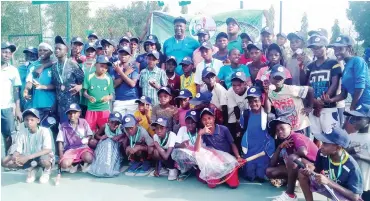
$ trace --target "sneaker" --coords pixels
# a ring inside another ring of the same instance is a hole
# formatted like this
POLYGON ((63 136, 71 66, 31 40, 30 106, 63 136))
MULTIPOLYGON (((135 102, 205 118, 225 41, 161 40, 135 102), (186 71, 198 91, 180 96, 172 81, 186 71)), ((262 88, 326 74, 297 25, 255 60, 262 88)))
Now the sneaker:
POLYGON ((141 167, 142 163, 140 162, 135 162, 137 161, 133 162, 132 162, 129 167, 125 173, 126 176, 135 176, 136 172, 137 169, 141 167))
POLYGON ((298 201, 298 199, 296 195, 294 196, 296 197, 292 198, 285 192, 283 192, 283 194, 273 199, 272 201, 298 201))
POLYGON ((36 174, 38 170, 37 166, 36 168, 30 167, 32 168, 29 168, 27 177, 26 182, 27 183, 33 183, 36 179, 36 174))
POLYGON ((39 180, 40 182, 40 183, 44 184, 48 182, 50 177, 51 169, 50 167, 48 170, 44 169, 42 175, 39 180))
POLYGON ((78 168, 79 165, 75 165, 75 166, 72 165, 69 170, 70 174, 71 172, 72 174, 77 172, 78 168))
POLYGON ((81 171, 84 173, 88 172, 89 168, 90 168, 90 164, 86 163, 83 163, 85 164, 81 167, 81 171))
MULTIPOLYGON (((169 174, 169 173, 168 169, 162 167, 159 173, 159 176, 168 176, 169 174)), ((149 173, 149 177, 154 177, 155 170, 152 170, 150 174, 149 173)))
POLYGON ((168 180, 171 181, 176 180, 178 175, 178 170, 176 169, 169 169, 169 171, 168 180))
POLYGON ((149 161, 145 161, 141 164, 143 165, 134 172, 136 172, 135 176, 145 176, 149 175, 152 170, 151 165, 149 161))

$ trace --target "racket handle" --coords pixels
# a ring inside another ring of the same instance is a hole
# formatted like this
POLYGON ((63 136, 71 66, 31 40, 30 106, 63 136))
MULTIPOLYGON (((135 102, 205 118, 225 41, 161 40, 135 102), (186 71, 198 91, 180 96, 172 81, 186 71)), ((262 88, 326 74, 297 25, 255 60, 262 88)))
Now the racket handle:
POLYGON ((252 161, 260 157, 265 155, 265 152, 263 151, 259 153, 249 157, 245 159, 247 162, 252 161))

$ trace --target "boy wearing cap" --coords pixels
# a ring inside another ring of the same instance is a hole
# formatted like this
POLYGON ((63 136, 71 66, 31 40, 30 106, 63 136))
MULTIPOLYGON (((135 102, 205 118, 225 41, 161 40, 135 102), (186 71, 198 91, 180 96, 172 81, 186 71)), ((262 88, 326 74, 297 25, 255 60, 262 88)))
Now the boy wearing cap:
POLYGON ((228 35, 224 32, 220 32, 216 37, 216 46, 218 49, 218 50, 212 57, 219 60, 223 62, 228 59, 228 35))
POLYGON ((165 119, 160 117, 153 121, 152 125, 155 129, 156 134, 153 137, 154 142, 153 151, 153 158, 156 164, 155 167, 154 176, 157 177, 164 174, 166 170, 161 168, 163 164, 169 170, 168 175, 168 180, 177 180, 178 171, 175 167, 175 161, 172 159, 171 154, 174 148, 177 138, 176 134, 173 132, 168 130, 168 121, 165 119))
POLYGON ((149 97, 143 96, 141 98, 135 101, 138 105, 138 109, 135 111, 134 115, 137 121, 141 127, 142 127, 152 136, 155 134, 150 125, 151 125, 151 117, 152 113, 151 108, 151 100, 149 97))
POLYGON ((184 57, 180 64, 182 67, 184 74, 180 76, 181 86, 180 84, 180 89, 182 90, 186 89, 190 91, 192 94, 192 96, 195 96, 197 92, 197 85, 196 85, 194 80, 195 78, 195 74, 193 71, 194 65, 192 59, 189 57, 184 57))
POLYGON ((273 43, 274 37, 274 32, 272 28, 268 27, 264 27, 264 29, 263 27, 260 33, 262 45, 262 52, 265 53, 268 47, 273 43))
POLYGON ((72 45, 71 52, 71 56, 72 60, 77 62, 79 64, 83 64, 86 60, 86 56, 81 54, 83 53, 82 52, 84 45, 83 41, 81 37, 73 37, 71 41, 71 47, 72 45))
POLYGON ((177 105, 181 106, 178 109, 178 114, 179 122, 180 126, 184 126, 186 125, 185 121, 185 117, 186 113, 190 110, 190 104, 189 102, 192 97, 193 97, 190 91, 186 89, 179 91, 179 97, 178 95, 175 99, 175 102, 177 99, 176 105, 177 105))
POLYGON ((111 64, 106 56, 98 56, 96 63, 96 71, 85 77, 83 86, 84 92, 84 97, 89 100, 86 115, 86 119, 89 124, 92 131, 95 132, 97 128, 101 128, 108 120, 110 112, 110 107, 109 103, 113 96, 114 90, 114 84, 112 79, 107 73, 108 69, 113 65, 111 64))
POLYGON ((238 22, 235 18, 227 18, 226 21, 228 38, 229 42, 228 43, 228 51, 232 50, 233 49, 237 49, 241 52, 243 51, 242 48, 242 42, 240 37, 239 36, 240 26, 238 22))
POLYGON ((131 51, 129 47, 125 46, 124 47, 120 47, 118 51, 118 55, 119 61, 114 63, 114 73, 113 73, 115 93, 115 100, 113 104, 113 111, 119 112, 123 115, 130 113, 134 113, 137 109, 137 105, 135 101, 138 99, 138 91, 136 86, 139 78, 139 72, 138 68, 131 63, 130 62, 131 55, 131 51))
POLYGON ((122 125, 124 134, 127 140, 124 142, 123 147, 128 158, 131 162, 129 167, 125 173, 126 175, 131 176, 145 176, 149 174, 151 170, 151 165, 149 160, 150 160, 153 153, 153 140, 146 130, 142 127, 138 125, 136 118, 132 114, 128 114, 123 117, 123 123, 122 125))
POLYGON ((136 61, 136 59, 140 52, 139 44, 139 40, 140 41, 138 37, 134 37, 130 38, 130 47, 132 55, 132 62, 136 61))
POLYGON ((209 41, 203 43, 200 48, 201 54, 204 60, 197 65, 196 68, 195 74, 194 81, 197 85, 197 92, 203 92, 207 90, 206 86, 202 80, 202 72, 204 69, 209 67, 214 69, 216 73, 216 75, 219 73, 220 69, 223 65, 222 61, 213 58, 212 56, 213 54, 212 45, 209 41))
MULTIPOLYGON (((199 46, 199 42, 192 38, 193 37, 187 36, 185 35, 187 22, 185 18, 181 17, 177 17, 179 18, 175 18, 173 23, 174 25, 174 29, 175 35, 166 40, 163 45, 163 50, 164 54, 168 57, 173 56, 179 60, 179 61, 183 59, 184 57, 189 56, 187 57, 192 57, 193 53, 199 46)), ((180 77, 183 73, 181 66, 177 66, 176 70, 175 71, 180 77)))
POLYGON ((303 135, 299 134, 293 132, 291 124, 289 120, 285 117, 280 117, 269 122, 269 127, 273 135, 277 136, 277 147, 270 161, 269 166, 266 170, 266 176, 271 179, 271 181, 275 186, 274 179, 287 179, 287 190, 280 196, 272 200, 275 201, 282 201, 280 200, 288 201, 292 200, 297 201, 297 197, 294 192, 295 188, 295 184, 298 177, 298 170, 297 166, 294 162, 295 160, 299 160, 308 167, 312 167, 316 159, 316 155, 318 151, 317 146, 307 137, 303 135))
POLYGON ((59 164, 62 169, 67 170, 71 173, 75 173, 80 165, 79 163, 83 161, 82 171, 86 173, 89 166, 92 162, 94 158, 94 153, 92 149, 88 145, 88 144, 93 135, 89 125, 85 119, 80 118, 81 112, 81 107, 77 104, 71 104, 66 112, 68 117, 68 121, 61 124, 59 128, 59 132, 57 136, 56 141, 58 144, 59 158, 60 156, 59 164))
POLYGON ((259 72, 261 68, 266 67, 266 58, 263 51, 262 44, 257 43, 255 44, 248 44, 247 48, 248 52, 247 50, 250 60, 250 62, 246 64, 249 69, 250 73, 251 81, 253 84, 254 85, 256 84, 256 80, 259 72))
POLYGON ((102 39, 100 43, 103 49, 103 52, 106 57, 108 57, 109 61, 113 63, 117 61, 118 59, 116 55, 114 54, 116 50, 116 44, 113 40, 107 39, 102 39))
POLYGON ((28 183, 34 182, 36 178, 36 174, 41 167, 43 170, 42 176, 40 178, 40 183, 46 183, 49 181, 51 170, 54 160, 52 137, 49 129, 39 126, 40 120, 39 112, 35 109, 31 108, 23 112, 22 116, 24 120, 24 124, 22 124, 13 144, 9 151, 7 156, 2 159, 2 166, 7 168, 28 169, 28 175, 26 181, 28 183))
POLYGON ((262 106, 262 90, 258 87, 254 86, 248 89, 246 98, 248 101, 250 109, 243 110, 245 132, 241 141, 242 148, 243 152, 243 158, 247 158, 261 152, 265 152, 265 155, 255 160, 249 162, 244 166, 243 170, 243 174, 244 178, 250 181, 255 181, 264 182, 265 172, 268 166, 270 159, 274 152, 275 148, 275 144, 274 140, 268 132, 267 125, 268 120, 268 116, 265 112, 262 106))
POLYGON ((147 59, 148 53, 149 53, 155 50, 159 52, 159 61, 158 65, 161 69, 165 69, 165 65, 166 57, 160 50, 161 50, 161 44, 160 44, 156 35, 148 35, 145 42, 143 44, 143 49, 147 52, 136 57, 136 64, 140 70, 147 68, 147 59))
POLYGON ((0 103, 1 113, 1 132, 5 142, 5 152, 7 153, 9 148, 12 144, 12 140, 11 135, 15 134, 14 114, 13 109, 13 105, 15 102, 15 114, 18 120, 21 120, 22 118, 19 95, 19 89, 22 84, 18 71, 15 67, 10 64, 13 54, 16 50, 16 46, 7 42, 3 42, 1 45, 1 75, 2 91, 2 95, 0 103))
POLYGON ((348 133, 337 127, 332 129, 330 133, 323 133, 316 138, 324 143, 317 154, 317 156, 314 167, 307 167, 299 171, 299 182, 306 200, 309 201, 313 201, 313 191, 321 194, 330 199, 334 199, 331 194, 336 194, 336 200, 361 200, 361 195, 363 192, 363 183, 361 173, 358 165, 352 156, 348 154, 345 150, 349 145, 350 141, 348 133), (322 185, 325 185, 331 189, 332 193, 329 193, 327 189, 322 185))
MULTIPOLYGON (((199 45, 200 44, 201 44, 210 40, 210 38, 209 31, 203 28, 202 28, 200 29, 199 30, 197 34, 198 38, 199 45)), ((198 47, 193 53, 192 58, 194 62, 194 65, 197 66, 203 59, 201 55, 200 48, 198 47)), ((213 49, 213 53, 217 53, 218 52, 218 48, 214 46, 213 45, 212 51, 213 49)))
POLYGON ((153 105, 157 105, 159 102, 157 93, 159 89, 163 86, 167 86, 168 84, 168 80, 166 74, 164 70, 157 67, 158 60, 160 56, 159 52, 155 50, 152 51, 147 54, 147 64, 148 64, 147 68, 141 71, 141 75, 139 79, 139 85, 142 89, 142 95, 146 96, 151 98, 152 102, 153 105))
POLYGON ((174 97, 176 97, 178 92, 180 89, 180 76, 175 73, 175 69, 177 66, 176 58, 172 56, 171 56, 167 58, 165 65, 166 74, 168 79, 168 83, 167 87, 169 87, 174 93, 174 97))
POLYGON ((224 125, 224 119, 222 111, 215 106, 215 105, 211 103, 213 94, 209 91, 204 91, 206 92, 198 93, 188 102, 192 105, 193 105, 195 110, 199 113, 205 108, 210 108, 214 110, 215 117, 217 125, 218 124, 224 125))
POLYGON ((119 40, 119 47, 128 47, 129 49, 130 45, 130 41, 129 37, 125 36, 122 36, 119 40))
POLYGON ((96 33, 92 32, 94 33, 90 33, 87 38, 88 38, 88 42, 91 44, 95 44, 98 40, 99 39, 96 33))

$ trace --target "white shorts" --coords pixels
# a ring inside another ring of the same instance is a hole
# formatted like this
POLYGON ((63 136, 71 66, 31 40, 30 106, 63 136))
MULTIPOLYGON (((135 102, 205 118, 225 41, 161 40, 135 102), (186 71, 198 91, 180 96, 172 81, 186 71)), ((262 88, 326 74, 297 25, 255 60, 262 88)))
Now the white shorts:
POLYGON ((313 112, 312 111, 309 115, 310 124, 311 122, 310 130, 313 135, 317 135, 323 133, 321 132, 328 133, 329 133, 333 127, 341 125, 339 123, 339 117, 337 108, 323 108, 320 113, 320 117, 313 116, 313 112))
POLYGON ((125 101, 115 100, 113 104, 113 112, 119 112, 123 116, 127 114, 134 114, 135 112, 138 108, 138 104, 134 102, 137 100, 131 100, 125 101))

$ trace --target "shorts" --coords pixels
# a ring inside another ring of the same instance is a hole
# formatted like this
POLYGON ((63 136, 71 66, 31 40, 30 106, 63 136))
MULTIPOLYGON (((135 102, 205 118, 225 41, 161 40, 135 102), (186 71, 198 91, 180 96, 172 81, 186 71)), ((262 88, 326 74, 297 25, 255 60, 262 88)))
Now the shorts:
POLYGON ((310 129, 312 134, 315 135, 321 134, 322 132, 329 133, 334 126, 339 126, 338 112, 337 108, 323 108, 320 113, 320 117, 317 117, 313 115, 313 111, 309 114, 309 118, 311 123, 310 129))
POLYGON ((1 109, 1 132, 4 138, 11 136, 13 134, 15 134, 15 118, 13 112, 13 108, 8 108, 4 109, 1 109))
POLYGON ((98 126, 100 128, 102 127, 107 123, 109 119, 110 112, 109 110, 103 111, 91 111, 87 110, 86 112, 86 116, 85 118, 88 123, 90 127, 93 132, 96 132, 98 126))
POLYGON ((113 103, 113 111, 115 112, 119 112, 123 116, 127 114, 134 114, 138 107, 137 103, 134 102, 137 100, 128 100, 124 101, 120 100, 115 100, 113 103))
POLYGON ((41 161, 41 160, 45 160, 50 162, 53 166, 55 160, 52 154, 46 154, 48 155, 44 155, 33 159, 26 162, 22 167, 23 169, 27 169, 31 167, 32 167, 31 164, 34 160, 35 161, 37 162, 37 166, 40 167, 41 161))

